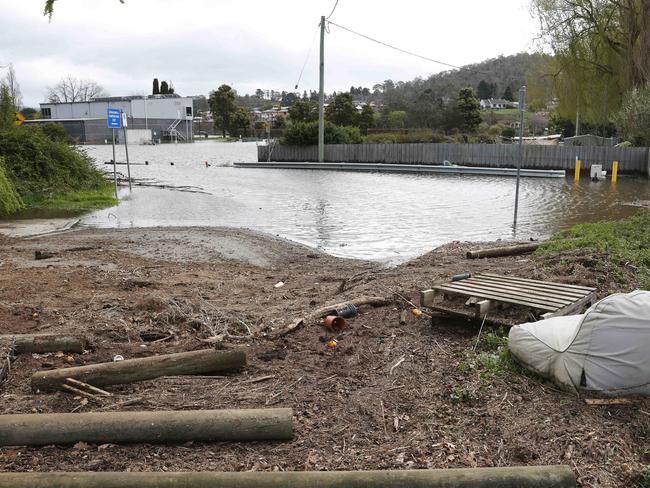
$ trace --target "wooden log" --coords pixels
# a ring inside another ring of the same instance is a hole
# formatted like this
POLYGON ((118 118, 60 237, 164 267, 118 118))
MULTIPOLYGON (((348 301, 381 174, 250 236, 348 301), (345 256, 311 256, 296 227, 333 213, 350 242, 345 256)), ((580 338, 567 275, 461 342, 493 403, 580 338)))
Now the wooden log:
POLYGON ((387 471, 331 471, 309 472, 302 471, 284 472, 179 472, 172 473, 154 472, 116 472, 0 473, 0 488, 209 488, 312 488, 317 486, 323 488, 393 488, 397 487, 420 488, 576 488, 576 478, 569 466, 525 466, 517 467, 387 471))
POLYGON ((540 245, 540 243, 529 243, 510 246, 487 249, 469 250, 466 255, 468 259, 473 259, 497 257, 509 256, 530 253, 534 252, 540 245))
POLYGON ((0 445, 7 446, 66 444, 73 444, 81 441, 91 443, 168 443, 233 441, 289 440, 293 438, 292 421, 292 410, 287 408, 272 409, 153 411, 74 413, 52 414, 21 414, 0 416, 0 445))
POLYGON ((100 387, 109 385, 131 383, 166 376, 201 374, 209 374, 225 371, 239 369, 246 365, 246 353, 242 350, 220 351, 212 349, 164 355, 113 362, 36 372, 31 377, 32 390, 36 392, 60 391, 67 378, 72 378, 96 387, 100 387))
POLYGON ((15 340, 15 350, 16 354, 27 353, 44 353, 61 351, 71 353, 82 353, 86 346, 86 342, 84 338, 79 336, 56 334, 17 334, 15 335, 7 334, 5 335, 0 335, 0 340, 4 339, 15 340))

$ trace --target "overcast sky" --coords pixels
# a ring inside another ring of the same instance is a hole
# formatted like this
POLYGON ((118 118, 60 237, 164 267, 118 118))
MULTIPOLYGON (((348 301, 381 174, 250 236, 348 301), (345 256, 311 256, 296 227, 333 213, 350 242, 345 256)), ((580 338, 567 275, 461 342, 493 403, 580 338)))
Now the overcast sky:
MULTIPOLYGON (((293 91, 311 42, 316 39, 298 90, 318 89, 318 17, 330 14, 335 0, 125 0, 124 6, 117 0, 57 0, 51 23, 42 14, 44 0, 0 0, 0 66, 13 62, 26 106, 35 106, 44 100, 47 87, 67 75, 96 80, 113 96, 150 93, 153 77, 172 81, 178 93, 184 95, 205 94, 226 82, 242 93, 253 93, 256 88, 293 91)), ((538 23, 530 16, 528 0, 500 0, 496 2, 481 0, 339 0, 339 5, 330 20, 367 35, 425 56, 457 65, 463 65, 502 55, 534 50, 538 23)), ((369 87, 386 79, 409 80, 417 76, 426 77, 447 68, 396 52, 332 26, 326 37, 326 91, 348 90, 351 85, 369 87)))

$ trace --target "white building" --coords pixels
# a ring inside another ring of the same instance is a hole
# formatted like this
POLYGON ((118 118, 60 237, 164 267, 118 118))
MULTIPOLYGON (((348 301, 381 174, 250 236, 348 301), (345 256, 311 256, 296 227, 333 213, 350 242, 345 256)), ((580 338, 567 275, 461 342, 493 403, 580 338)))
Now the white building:
POLYGON ((42 119, 34 122, 61 122, 72 137, 83 143, 100 142, 111 138, 112 132, 107 126, 107 108, 121 109, 126 115, 129 129, 150 129, 152 140, 165 140, 192 141, 193 99, 189 97, 180 97, 176 95, 155 95, 146 96, 108 97, 94 99, 88 102, 67 102, 53 103, 49 102, 40 104, 42 119))

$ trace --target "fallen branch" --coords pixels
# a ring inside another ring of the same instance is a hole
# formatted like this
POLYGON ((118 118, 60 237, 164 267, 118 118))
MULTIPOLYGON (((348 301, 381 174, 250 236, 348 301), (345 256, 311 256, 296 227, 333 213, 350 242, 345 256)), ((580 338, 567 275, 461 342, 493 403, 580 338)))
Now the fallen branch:
POLYGON ((356 307, 358 307, 366 305, 375 307, 387 305, 393 301, 388 298, 380 297, 363 296, 358 298, 335 304, 319 308, 305 316, 297 319, 291 323, 279 329, 272 334, 273 337, 279 337, 287 334, 295 330, 305 323, 310 323, 315 321, 328 315, 336 314, 336 309, 340 308, 350 303, 356 307))
POLYGON ((33 374, 31 378, 31 384, 33 391, 42 392, 60 390, 69 377, 96 386, 131 383, 166 376, 201 374, 206 374, 242 368, 246 363, 246 353, 242 350, 220 351, 209 349, 204 350, 156 356, 76 367, 42 371, 33 374))
POLYGON ((466 253, 467 259, 475 259, 484 258, 501 257, 531 253, 538 249, 541 244, 537 242, 535 243, 529 243, 510 246, 486 249, 471 250, 466 253))
POLYGON ((29 353, 40 353, 57 352, 59 351, 73 353, 82 353, 87 344, 83 337, 58 334, 20 334, 12 335, 8 334, 6 335, 0 335, 0 340, 5 339, 10 339, 15 341, 15 350, 16 354, 29 353))

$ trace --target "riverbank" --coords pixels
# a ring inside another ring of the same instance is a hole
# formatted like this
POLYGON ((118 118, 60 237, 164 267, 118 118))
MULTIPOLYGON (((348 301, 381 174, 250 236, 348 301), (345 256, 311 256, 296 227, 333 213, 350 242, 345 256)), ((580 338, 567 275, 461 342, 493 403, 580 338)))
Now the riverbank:
POLYGON ((525 256, 467 261, 464 253, 477 244, 454 242, 394 268, 367 261, 341 259, 268 235, 231 229, 159 228, 114 230, 85 229, 26 240, 0 237, 0 322, 5 333, 66 332, 85 333, 92 346, 83 354, 19 355, 15 361, 8 382, 1 387, 4 413, 115 410, 115 402, 136 400, 121 410, 282 407, 294 408, 296 437, 288 443, 98 446, 85 444, 0 450, 0 469, 7 471, 87 470, 114 471, 389 469, 558 464, 572 465, 583 487, 634 486, 647 459, 644 454, 650 422, 648 399, 631 406, 587 406, 582 400, 498 362, 504 347, 498 333, 486 331, 474 352, 478 325, 439 317, 434 322, 409 315, 406 324, 400 324, 401 311, 411 308, 397 293, 417 303, 418 291, 458 273, 489 271, 598 287, 599 296, 635 285, 632 267, 628 282, 620 283, 614 274, 595 266, 575 251, 555 256, 525 256), (250 363, 241 375, 210 377, 172 377, 111 388, 115 398, 89 402, 65 393, 32 395, 28 376, 41 369, 112 360, 116 353, 129 358, 212 347, 247 347, 250 363), (338 338, 338 347, 330 350, 325 343, 329 337, 321 326, 311 323, 285 336, 273 339, 273 331, 318 307, 363 295, 380 295, 390 298, 389 306, 365 309, 338 338), (36 249, 54 254, 50 259, 34 260, 36 249))

